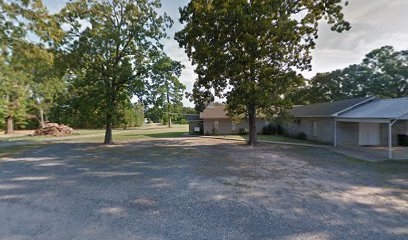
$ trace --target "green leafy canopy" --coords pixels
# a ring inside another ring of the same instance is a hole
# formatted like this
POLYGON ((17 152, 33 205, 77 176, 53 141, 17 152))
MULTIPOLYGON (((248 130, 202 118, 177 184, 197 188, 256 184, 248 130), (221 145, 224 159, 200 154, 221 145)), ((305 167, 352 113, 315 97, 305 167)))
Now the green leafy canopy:
POLYGON ((325 102, 357 97, 374 96, 382 98, 391 98, 404 97, 408 95, 408 50, 399 51, 395 51, 393 47, 389 46, 383 46, 383 47, 373 50, 367 54, 361 63, 351 65, 343 69, 339 69, 331 72, 319 73, 307 82, 310 83, 304 88, 300 89, 294 97, 299 104, 310 103, 316 103, 325 102))
MULTIPOLYGON (((0 61, 0 77, 1 81, 0 92, 5 102, 5 117, 22 124, 29 117, 28 108, 43 108, 45 103, 50 103, 58 90, 62 85, 58 75, 54 75, 54 53, 52 47, 54 43, 60 41, 62 36, 62 32, 54 16, 50 15, 47 10, 43 5, 41 0, 18 0, 14 1, 4 0, 0 0, 0 52, 1 56, 0 61), (35 42, 29 39, 33 36, 38 39, 35 42)), ((13 123, 7 127, 13 127, 13 123)), ((36 111, 34 115, 39 115, 36 111)))
MULTIPOLYGON (((237 115, 244 113, 249 115, 250 120, 255 118, 256 110, 263 112, 291 105, 285 96, 302 83, 302 79, 294 70, 307 70, 311 68, 311 51, 315 46, 315 40, 318 36, 318 25, 323 19, 332 26, 332 30, 340 32, 350 29, 350 24, 344 20, 344 16, 342 12, 343 4, 341 0, 219 0, 191 0, 189 4, 180 10, 180 22, 185 24, 185 28, 176 34, 176 39, 196 66, 197 79, 191 96, 200 110, 216 96, 227 99, 229 113, 237 115)), ((250 130, 251 134, 250 140, 251 144, 255 141, 254 137, 255 126, 251 126, 250 130)))
POLYGON ((65 40, 61 46, 62 50, 66 51, 70 58, 71 84, 79 86, 84 89, 89 99, 89 103, 94 104, 105 116, 106 134, 104 143, 112 143, 111 128, 119 105, 129 100, 134 95, 141 98, 147 93, 148 77, 152 56, 163 50, 160 40, 166 36, 165 29, 171 26, 172 20, 165 14, 161 15, 156 12, 161 6, 160 1, 136 0, 77 0, 67 4, 60 14, 60 21, 69 26, 65 40))

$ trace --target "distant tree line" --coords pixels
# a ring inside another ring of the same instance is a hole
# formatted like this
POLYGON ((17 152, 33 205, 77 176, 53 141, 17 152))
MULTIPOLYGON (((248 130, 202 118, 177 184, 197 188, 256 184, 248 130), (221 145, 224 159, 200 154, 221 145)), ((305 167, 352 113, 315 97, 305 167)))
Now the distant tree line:
MULTIPOLYGON (((169 114, 167 106, 164 107, 159 105, 155 105, 157 106, 153 106, 146 111, 145 116, 148 120, 154 123, 161 123, 165 125, 169 124, 169 114)), ((174 123, 184 124, 187 123, 186 120, 186 115, 191 114, 198 114, 198 112, 193 108, 183 106, 181 103, 177 103, 179 104, 171 104, 170 107, 170 114, 171 118, 174 123)))
POLYGON ((294 104, 300 104, 317 103, 334 101, 344 99, 369 96, 374 96, 382 98, 395 98, 408 96, 408 50, 397 51, 391 46, 384 46, 368 53, 360 64, 353 64, 343 69, 339 69, 331 72, 321 73, 316 74, 312 79, 306 81, 306 85, 295 92, 292 97, 294 104))

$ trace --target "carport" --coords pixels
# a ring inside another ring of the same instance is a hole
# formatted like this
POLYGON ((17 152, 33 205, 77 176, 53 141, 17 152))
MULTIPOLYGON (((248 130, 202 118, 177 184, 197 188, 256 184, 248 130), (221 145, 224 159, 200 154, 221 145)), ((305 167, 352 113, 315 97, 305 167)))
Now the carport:
POLYGON ((385 125, 386 131, 386 142, 388 154, 388 159, 393 159, 393 144, 396 144, 397 135, 408 135, 408 98, 400 98, 398 99, 385 99, 371 102, 335 116, 334 123, 334 145, 337 146, 338 136, 338 122, 343 122, 358 123, 358 145, 363 146, 377 146, 384 145, 382 135, 385 125))

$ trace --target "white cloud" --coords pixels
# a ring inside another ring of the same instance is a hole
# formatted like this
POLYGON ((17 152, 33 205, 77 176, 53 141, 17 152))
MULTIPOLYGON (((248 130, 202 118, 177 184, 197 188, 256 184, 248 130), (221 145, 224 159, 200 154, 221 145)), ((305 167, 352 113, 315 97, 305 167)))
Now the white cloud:
POLYGON ((385 45, 389 45, 394 46, 397 50, 408 49, 408 14, 405 13, 408 8, 408 1, 404 0, 374 0, 370 1, 364 0, 353 0, 345 9, 345 16, 352 26, 352 30, 340 34, 335 32, 330 31, 329 27, 325 24, 321 24, 319 37, 316 49, 313 51, 312 72, 304 72, 305 77, 311 77, 318 72, 329 71, 345 67, 351 64, 359 63, 369 51, 385 45))

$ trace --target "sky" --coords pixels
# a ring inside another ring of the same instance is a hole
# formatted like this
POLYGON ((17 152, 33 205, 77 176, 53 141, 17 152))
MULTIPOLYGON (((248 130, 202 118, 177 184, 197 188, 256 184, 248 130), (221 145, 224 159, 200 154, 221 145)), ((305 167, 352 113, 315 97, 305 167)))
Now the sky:
MULTIPOLYGON (((349 0, 349 4, 344 10, 346 20, 350 22, 353 28, 350 31, 342 33, 331 32, 329 26, 323 23, 319 28, 319 37, 317 41, 316 49, 313 50, 312 71, 301 73, 307 78, 312 78, 316 73, 330 71, 346 67, 351 64, 356 64, 361 62, 365 55, 372 50, 385 45, 391 45, 397 50, 408 49, 408 14, 406 11, 408 8, 408 0, 349 0)), ((187 5, 188 0, 162 0, 162 11, 166 12, 174 21, 174 25, 168 32, 170 39, 164 41, 165 51, 169 56, 185 65, 185 68, 180 79, 187 87, 187 91, 191 91, 195 78, 194 68, 183 50, 179 48, 177 41, 174 40, 174 33, 182 29, 183 26, 178 21, 179 15, 178 8, 187 5)), ((66 0, 44 0, 45 4, 52 12, 55 12, 65 5, 66 0)), ((183 103, 187 106, 193 106, 193 104, 184 98, 183 103)))

